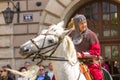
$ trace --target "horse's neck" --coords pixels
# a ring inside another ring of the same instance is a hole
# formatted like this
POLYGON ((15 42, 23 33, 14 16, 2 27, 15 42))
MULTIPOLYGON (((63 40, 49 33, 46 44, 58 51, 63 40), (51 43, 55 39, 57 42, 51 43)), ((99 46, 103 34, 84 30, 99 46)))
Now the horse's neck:
POLYGON ((66 36, 65 37, 62 42, 57 49, 54 55, 58 57, 63 57, 68 60, 68 62, 72 65, 74 65, 77 61, 76 51, 73 43, 71 39, 69 38, 71 37, 66 36))
POLYGON ((59 46, 56 52, 55 51, 56 56, 63 57, 69 60, 67 61, 53 61, 52 65, 53 63, 53 66, 55 75, 57 79, 58 80, 78 80, 76 79, 80 72, 79 71, 79 62, 77 61, 76 52, 74 46, 74 45, 71 40, 67 35, 65 38, 59 46))
POLYGON ((80 74, 81 74, 79 70, 79 63, 76 63, 74 66, 69 64, 70 63, 66 62, 60 61, 62 62, 58 61, 53 61, 52 64, 53 64, 53 68, 56 79, 57 80, 77 80, 77 79, 79 75, 80 74))
POLYGON ((66 52, 67 56, 68 59, 72 66, 73 63, 73 66, 75 62, 76 64, 77 60, 76 51, 73 43, 71 39, 69 38, 71 37, 66 36, 64 42, 63 41, 63 46, 65 50, 64 51, 66 52))

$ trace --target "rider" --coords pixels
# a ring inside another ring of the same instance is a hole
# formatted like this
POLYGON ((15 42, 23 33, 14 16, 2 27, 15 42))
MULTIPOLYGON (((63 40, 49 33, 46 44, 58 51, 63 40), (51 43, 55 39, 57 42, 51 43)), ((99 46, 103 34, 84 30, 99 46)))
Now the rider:
MULTIPOLYGON (((80 58, 90 58, 92 56, 100 56, 100 46, 99 41, 95 33, 88 28, 87 25, 87 21, 85 16, 81 14, 79 14, 72 18, 72 20, 74 24, 75 28, 71 34, 69 35, 71 36, 77 52, 77 57, 80 58)), ((93 58, 92 63, 88 64, 88 66, 89 70, 92 75, 94 79, 95 80, 103 80, 103 75, 98 61, 96 60, 98 59, 94 59, 93 58)))

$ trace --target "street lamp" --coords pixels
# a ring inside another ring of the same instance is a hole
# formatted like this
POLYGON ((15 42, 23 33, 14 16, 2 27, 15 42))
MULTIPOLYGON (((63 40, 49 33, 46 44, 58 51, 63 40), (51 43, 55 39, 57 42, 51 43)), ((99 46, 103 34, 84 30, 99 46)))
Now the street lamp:
POLYGON ((6 24, 8 24, 12 23, 14 15, 14 11, 10 9, 9 4, 10 1, 12 3, 14 8, 16 9, 17 15, 17 21, 19 24, 19 18, 20 8, 20 4, 21 3, 17 2, 16 7, 14 4, 12 0, 8 0, 8 7, 3 11, 2 11, 4 18, 6 24))

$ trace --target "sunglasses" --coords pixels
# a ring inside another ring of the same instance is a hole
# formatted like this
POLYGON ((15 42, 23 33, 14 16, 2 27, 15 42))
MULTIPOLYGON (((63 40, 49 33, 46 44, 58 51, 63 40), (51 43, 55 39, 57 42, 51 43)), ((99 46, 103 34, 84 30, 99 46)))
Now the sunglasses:
POLYGON ((43 71, 45 69, 39 69, 39 71, 43 71))

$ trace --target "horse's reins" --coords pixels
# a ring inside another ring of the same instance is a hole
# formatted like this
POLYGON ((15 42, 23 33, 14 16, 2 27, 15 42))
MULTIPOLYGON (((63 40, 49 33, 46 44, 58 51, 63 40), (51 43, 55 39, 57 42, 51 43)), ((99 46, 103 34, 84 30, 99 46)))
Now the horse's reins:
POLYGON ((38 64, 42 62, 44 60, 49 60, 62 61, 69 61, 63 57, 52 56, 55 52, 58 47, 62 41, 62 40, 60 37, 58 43, 55 43, 51 45, 49 45, 45 47, 44 46, 45 41, 46 37, 46 35, 54 35, 52 34, 43 34, 41 35, 45 35, 45 37, 41 48, 39 48, 39 47, 35 42, 35 41, 31 39, 31 41, 36 47, 39 51, 37 53, 33 58, 33 60, 34 62, 34 59, 39 58, 42 60, 36 64, 38 64), (52 48, 44 52, 40 52, 43 50, 47 48, 49 48, 52 47, 54 48, 52 48), (43 54, 47 54, 45 53, 49 52, 52 51, 50 54, 50 56, 49 54, 48 56, 43 54), (54 47, 52 46, 56 46, 54 47))

